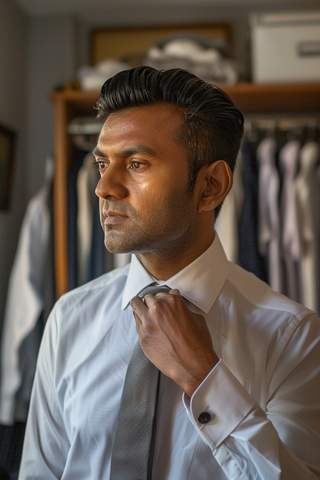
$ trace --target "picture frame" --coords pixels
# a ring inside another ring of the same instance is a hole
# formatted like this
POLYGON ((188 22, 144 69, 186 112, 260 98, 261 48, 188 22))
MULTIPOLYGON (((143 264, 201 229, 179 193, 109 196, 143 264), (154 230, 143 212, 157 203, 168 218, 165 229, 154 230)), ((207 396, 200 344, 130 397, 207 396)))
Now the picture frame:
POLYGON ((0 211, 5 211, 9 209, 10 203, 11 192, 13 177, 13 170, 14 158, 16 139, 16 132, 0 123, 0 211))
POLYGON ((129 27, 119 28, 99 28, 91 30, 90 47, 90 62, 93 67, 99 62, 107 58, 112 58, 121 61, 128 61, 132 67, 137 66, 139 59, 145 55, 150 47, 160 38, 171 35, 181 33, 192 33, 222 38, 229 46, 231 43, 231 26, 227 23, 210 23, 206 24, 165 26, 129 27))

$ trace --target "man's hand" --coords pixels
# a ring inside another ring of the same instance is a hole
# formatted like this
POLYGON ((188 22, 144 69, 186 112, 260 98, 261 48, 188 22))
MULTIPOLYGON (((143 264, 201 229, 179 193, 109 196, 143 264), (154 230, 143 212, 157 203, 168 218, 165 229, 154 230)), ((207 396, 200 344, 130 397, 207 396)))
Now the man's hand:
POLYGON ((214 366, 219 360, 213 349, 210 334, 203 316, 190 311, 180 294, 179 290, 175 289, 168 292, 160 292, 155 295, 151 294, 146 295, 143 302, 140 297, 133 298, 130 303, 133 310, 141 347, 147 357, 161 372, 176 382, 190 397, 214 366))

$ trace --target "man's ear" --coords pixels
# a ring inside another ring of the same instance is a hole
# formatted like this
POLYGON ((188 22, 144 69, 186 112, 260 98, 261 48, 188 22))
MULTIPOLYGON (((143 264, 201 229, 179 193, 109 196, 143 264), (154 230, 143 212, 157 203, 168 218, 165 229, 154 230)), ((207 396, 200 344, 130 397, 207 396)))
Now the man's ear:
POLYGON ((221 204, 231 189, 233 182, 233 177, 229 166, 224 160, 220 160, 208 165, 202 167, 198 174, 196 183, 199 194, 198 199, 198 212, 211 211, 221 204))

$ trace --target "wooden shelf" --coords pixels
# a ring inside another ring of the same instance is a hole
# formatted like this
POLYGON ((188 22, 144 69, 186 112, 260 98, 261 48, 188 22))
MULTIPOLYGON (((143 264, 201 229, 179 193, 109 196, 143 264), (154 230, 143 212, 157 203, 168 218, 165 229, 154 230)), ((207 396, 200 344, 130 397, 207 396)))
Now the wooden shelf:
POLYGON ((281 112, 320 111, 320 83, 306 84, 285 84, 267 85, 245 84, 246 83, 227 87, 225 90, 230 96, 238 108, 244 112, 262 113, 267 112, 281 112))
MULTIPOLYGON (((71 142, 67 130, 68 124, 74 116, 96 114, 94 108, 98 98, 99 92, 70 91, 72 92, 54 92, 50 94, 50 99, 55 103, 55 172, 54 195, 54 218, 56 285, 57 298, 68 290, 68 274, 67 267, 68 263, 67 234, 67 172, 72 157, 71 142)), ((286 113, 316 112, 320 113, 320 82, 309 84, 292 84, 258 85, 250 83, 244 83, 233 85, 219 85, 231 98, 237 107, 244 113, 286 113)))
MULTIPOLYGON (((254 113, 265 112, 274 112, 313 111, 320 110, 320 83, 292 84, 265 84, 240 83, 235 85, 219 85, 232 99, 237 107, 244 112, 250 112, 254 113)), ((84 114, 95 113, 94 107, 98 98, 99 92, 92 92, 77 91, 73 92, 54 92, 49 96, 54 102, 63 101, 74 115, 79 114, 84 114)))
POLYGON ((65 92, 52 92, 50 95, 50 99, 55 103, 63 102, 67 106, 69 114, 73 117, 77 115, 84 115, 91 114, 93 115, 97 112, 94 108, 99 96, 99 92, 91 91, 69 91, 65 92))

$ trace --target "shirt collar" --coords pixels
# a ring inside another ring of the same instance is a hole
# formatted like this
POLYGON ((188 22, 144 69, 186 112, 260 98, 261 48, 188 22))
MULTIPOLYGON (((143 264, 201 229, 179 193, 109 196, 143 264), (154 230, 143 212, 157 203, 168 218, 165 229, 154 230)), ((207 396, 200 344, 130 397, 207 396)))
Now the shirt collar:
MULTIPOLYGON (((208 249, 200 256, 182 270, 165 282, 168 287, 179 289, 182 296, 201 309, 204 313, 208 313, 219 294, 228 274, 228 267, 229 263, 217 234, 216 232, 214 240, 208 249)), ((131 299, 147 286, 154 282, 154 278, 147 272, 135 255, 133 254, 124 291, 122 301, 122 309, 127 308, 131 299)))

